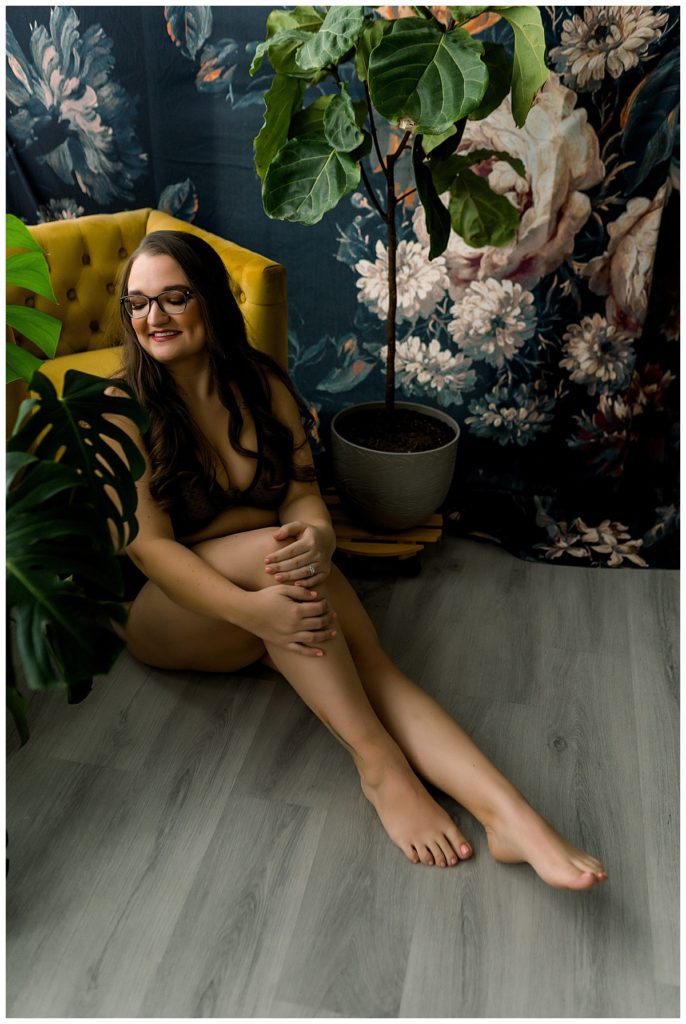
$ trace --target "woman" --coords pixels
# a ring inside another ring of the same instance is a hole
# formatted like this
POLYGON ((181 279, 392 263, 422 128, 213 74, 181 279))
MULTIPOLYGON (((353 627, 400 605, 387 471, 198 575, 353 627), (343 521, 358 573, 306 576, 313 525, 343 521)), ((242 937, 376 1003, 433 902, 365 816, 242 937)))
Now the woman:
POLYGON ((445 811, 429 795, 414 771, 464 805, 485 826, 491 855, 503 862, 528 862, 547 883, 561 888, 586 889, 608 877, 601 863, 564 840, 527 803, 443 709, 396 668, 380 646, 374 628, 352 588, 331 561, 336 538, 319 492, 303 425, 309 414, 281 370, 251 347, 221 259, 207 243, 185 232, 163 231, 147 235, 123 273, 121 305, 125 351, 123 374, 150 415, 151 426, 144 440, 128 420, 116 420, 133 435, 146 457, 147 470, 138 483, 138 534, 126 551, 147 580, 131 605, 126 634, 129 649, 141 661, 160 668, 232 672, 260 660, 280 672, 350 754, 359 773, 362 789, 376 810, 387 833, 412 862, 447 867, 472 856, 470 844, 445 811))

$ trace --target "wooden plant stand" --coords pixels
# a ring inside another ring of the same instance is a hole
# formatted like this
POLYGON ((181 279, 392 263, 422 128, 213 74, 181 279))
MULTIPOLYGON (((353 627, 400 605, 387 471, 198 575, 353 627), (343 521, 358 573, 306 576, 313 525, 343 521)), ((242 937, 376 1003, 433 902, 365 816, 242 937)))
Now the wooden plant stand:
POLYGON ((440 541, 442 534, 443 519, 441 514, 431 515, 423 525, 409 529, 390 532, 375 531, 369 528, 355 524, 341 504, 341 499, 337 494, 328 492, 323 495, 336 533, 337 550, 345 554, 364 557, 410 559, 424 549, 424 544, 440 541))

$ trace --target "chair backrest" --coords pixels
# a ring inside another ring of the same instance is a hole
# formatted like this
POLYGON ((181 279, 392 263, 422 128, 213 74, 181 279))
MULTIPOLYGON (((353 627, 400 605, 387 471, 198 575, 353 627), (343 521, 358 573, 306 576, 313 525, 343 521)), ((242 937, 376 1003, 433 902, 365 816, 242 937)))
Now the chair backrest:
POLYGON ((46 252, 57 305, 23 289, 9 287, 7 302, 34 306, 57 317, 63 322, 57 357, 110 347, 117 335, 114 326, 117 314, 116 282, 121 267, 146 234, 155 230, 184 230, 204 238, 221 256, 231 278, 232 287, 246 322, 250 341, 258 348, 271 354, 283 368, 287 368, 287 305, 285 268, 273 261, 158 210, 145 208, 113 214, 99 214, 29 226, 30 231, 46 252))

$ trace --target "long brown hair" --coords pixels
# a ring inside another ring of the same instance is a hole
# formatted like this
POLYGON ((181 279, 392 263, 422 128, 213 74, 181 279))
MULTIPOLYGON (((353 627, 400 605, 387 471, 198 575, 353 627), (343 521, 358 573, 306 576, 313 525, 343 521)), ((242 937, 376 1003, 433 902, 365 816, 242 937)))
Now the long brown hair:
MULTIPOLYGON (((125 264, 120 283, 120 295, 126 294, 132 265, 141 254, 171 256, 183 270, 198 302, 204 320, 210 371, 220 399, 229 412, 229 442, 238 453, 262 461, 264 484, 276 489, 291 478, 309 481, 316 479, 313 469, 294 466, 294 437, 289 428, 278 420, 273 413, 269 374, 284 383, 296 401, 307 433, 313 421, 310 412, 294 390, 289 379, 273 359, 249 345, 244 320, 232 292, 229 277, 221 258, 207 242, 189 232, 164 230, 148 234, 125 264), (240 444, 244 419, 230 383, 234 382, 254 420, 259 450, 253 452, 240 444)), ((126 312, 120 302, 120 315, 123 338, 123 378, 130 384, 149 415, 150 425, 146 438, 152 469, 150 492, 162 508, 172 512, 180 500, 181 486, 198 483, 207 491, 217 483, 212 448, 194 422, 176 386, 172 373, 141 347, 126 312)))

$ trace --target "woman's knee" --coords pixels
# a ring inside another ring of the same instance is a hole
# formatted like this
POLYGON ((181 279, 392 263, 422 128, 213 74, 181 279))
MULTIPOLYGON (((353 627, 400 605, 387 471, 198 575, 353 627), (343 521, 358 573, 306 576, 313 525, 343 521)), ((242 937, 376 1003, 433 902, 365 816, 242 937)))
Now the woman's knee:
POLYGON ((265 557, 270 554, 286 546, 292 541, 278 541, 274 539, 275 527, 267 527, 203 541, 193 547, 195 553, 228 579, 250 589, 261 589, 275 584, 275 580, 265 570, 265 557))

